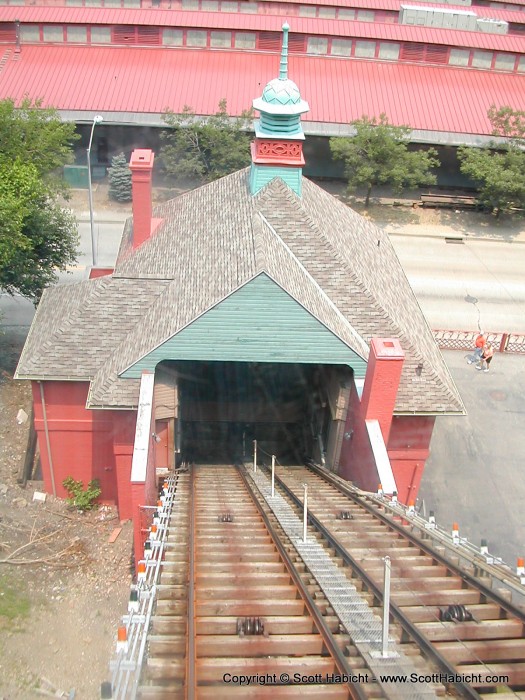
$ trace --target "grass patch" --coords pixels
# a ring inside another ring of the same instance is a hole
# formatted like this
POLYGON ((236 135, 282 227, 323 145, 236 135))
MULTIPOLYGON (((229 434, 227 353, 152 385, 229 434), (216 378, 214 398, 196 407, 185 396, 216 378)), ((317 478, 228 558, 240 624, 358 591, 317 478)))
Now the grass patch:
POLYGON ((30 609, 30 601, 25 587, 21 581, 16 581, 10 580, 6 575, 0 575, 0 622, 6 620, 11 621, 24 618, 28 616, 30 609))

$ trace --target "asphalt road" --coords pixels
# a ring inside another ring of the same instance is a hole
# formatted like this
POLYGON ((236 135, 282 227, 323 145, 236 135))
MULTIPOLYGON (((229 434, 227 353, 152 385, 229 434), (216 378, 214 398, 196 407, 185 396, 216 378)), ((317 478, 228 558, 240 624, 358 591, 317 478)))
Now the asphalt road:
POLYGON ((431 443, 431 456, 427 462, 419 495, 419 506, 424 505, 427 517, 430 510, 434 510, 439 525, 451 531, 453 522, 459 523, 460 534, 479 546, 481 538, 487 539, 490 551, 515 566, 517 556, 525 556, 525 480, 523 474, 525 445, 525 356, 504 354, 495 354, 489 373, 480 372, 467 364, 464 353, 449 351, 443 354, 460 392, 468 413, 466 417, 443 417, 437 419, 431 443))
POLYGON ((391 239, 422 309, 433 329, 474 330, 479 326, 484 330, 525 333, 525 244, 488 240, 469 240, 463 244, 448 244, 445 238, 418 238, 395 235, 391 239))

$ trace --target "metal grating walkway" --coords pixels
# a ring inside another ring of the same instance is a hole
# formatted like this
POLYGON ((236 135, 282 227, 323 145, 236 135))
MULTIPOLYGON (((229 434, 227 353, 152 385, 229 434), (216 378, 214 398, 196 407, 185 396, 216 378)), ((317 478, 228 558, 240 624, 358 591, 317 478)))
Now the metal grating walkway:
POLYGON ((246 468, 247 476, 253 481, 264 498, 310 571, 317 581, 330 604, 351 637, 353 642, 365 659, 377 682, 389 698, 404 700, 427 700, 438 696, 430 685, 425 683, 393 682, 382 677, 389 674, 404 675, 409 679, 411 674, 419 675, 418 670, 397 644, 389 639, 389 658, 380 657, 382 649, 382 621, 374 612, 326 551, 316 540, 311 539, 303 543, 303 524, 283 497, 276 492, 272 498, 270 479, 260 469, 255 472, 246 468))

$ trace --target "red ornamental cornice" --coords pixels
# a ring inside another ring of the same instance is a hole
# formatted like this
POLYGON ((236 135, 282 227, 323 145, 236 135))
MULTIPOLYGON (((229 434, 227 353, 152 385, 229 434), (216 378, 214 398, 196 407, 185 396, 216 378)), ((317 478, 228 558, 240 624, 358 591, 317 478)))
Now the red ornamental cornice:
POLYGON ((256 138, 252 145, 252 159, 254 163, 261 164, 278 164, 303 167, 305 163, 304 157, 302 151, 302 141, 273 140, 256 138))

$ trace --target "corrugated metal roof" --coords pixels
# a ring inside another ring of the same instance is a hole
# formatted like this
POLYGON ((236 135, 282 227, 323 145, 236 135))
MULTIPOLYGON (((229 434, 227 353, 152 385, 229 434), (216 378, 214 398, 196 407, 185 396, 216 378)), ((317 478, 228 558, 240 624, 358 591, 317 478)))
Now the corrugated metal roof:
MULTIPOLYGON (((2 21, 13 21, 17 19, 23 23, 156 26, 163 27, 182 27, 280 32, 284 17, 276 15, 252 15, 239 13, 203 12, 93 8, 47 7, 2 7, 2 21)), ((479 48, 484 49, 525 53, 525 36, 494 34, 490 33, 405 25, 393 23, 367 22, 294 17, 292 23, 296 34, 365 38, 479 48)))
MULTIPOLYGON (((0 100, 8 97, 20 102, 26 94, 64 111, 96 113, 100 112, 160 114, 168 107, 177 112, 188 104, 199 114, 214 114, 220 99, 226 98, 230 114, 234 115, 251 106, 253 98, 260 95, 269 75, 275 75, 278 68, 274 54, 247 52, 119 47, 24 46, 17 58, 13 52, 3 68, 0 84, 0 100)), ((345 124, 366 114, 375 115, 385 112, 393 123, 404 124, 418 130, 488 135, 492 129, 485 113, 491 105, 508 105, 525 111, 525 75, 449 67, 291 55, 290 60, 290 76, 301 88, 302 96, 311 104, 311 111, 304 117, 305 121, 345 124)))
MULTIPOLYGON (((395 11, 399 10, 399 6, 406 0, 300 0, 296 3, 290 3, 291 6, 304 5, 313 5, 327 7, 341 7, 351 9, 374 9, 395 11)), ((484 12, 497 13, 498 17, 502 14, 508 14, 512 19, 508 21, 524 21, 517 17, 517 12, 523 12, 525 8, 522 0, 512 0, 508 3, 502 2, 500 7, 495 5, 493 7, 472 5, 468 6, 463 5, 445 4, 440 4, 429 2, 423 0, 418 4, 422 7, 433 6, 439 6, 448 9, 453 9, 470 10, 475 12, 479 15, 487 16, 484 12), (506 7, 507 4, 516 5, 512 8, 506 7)), ((265 0, 265 2, 271 2, 281 6, 284 0, 265 0)), ((290 12, 290 16, 295 16, 294 12, 290 12)))

